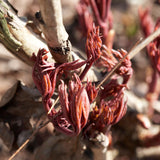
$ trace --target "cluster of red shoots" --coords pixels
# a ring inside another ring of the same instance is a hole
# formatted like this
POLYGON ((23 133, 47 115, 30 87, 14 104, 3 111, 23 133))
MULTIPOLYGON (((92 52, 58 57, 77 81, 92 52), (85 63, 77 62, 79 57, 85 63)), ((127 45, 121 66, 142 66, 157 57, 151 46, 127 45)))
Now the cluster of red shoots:
MULTIPOLYGON (((147 47, 148 56, 150 60, 151 65, 153 69, 152 74, 151 82, 149 84, 149 88, 146 98, 147 96, 147 98, 149 102, 149 116, 152 116, 153 114, 153 110, 152 106, 154 101, 158 99, 159 94, 159 90, 157 93, 158 78, 159 80, 160 72, 160 36, 158 36, 155 40, 150 43, 149 44, 147 47)), ((140 19, 141 25, 141 27, 144 33, 145 37, 147 37, 155 31, 160 27, 160 17, 157 21, 155 25, 154 24, 151 16, 148 9, 142 10, 140 7, 139 12, 140 19)))
POLYGON ((79 16, 80 28, 84 37, 86 37, 89 30, 90 32, 93 28, 93 24, 100 27, 100 31, 102 35, 102 40, 103 44, 107 45, 107 46, 110 50, 112 47, 114 36, 114 32, 112 29, 113 23, 112 14, 110 10, 111 2, 111 0, 80 0, 79 4, 77 6, 77 11, 79 16))
MULTIPOLYGON (((157 90, 158 82, 160 74, 160 36, 158 36, 155 40, 148 44, 147 49, 148 57, 149 57, 152 68, 153 68, 152 73, 151 81, 149 83, 148 91, 146 97, 149 103, 149 106, 148 115, 156 122, 158 118, 155 115, 155 119, 153 118, 154 114, 153 106, 154 102, 158 99, 159 94, 159 90, 157 90)), ((158 18, 156 24, 154 24, 152 17, 151 17, 149 9, 144 9, 144 11, 141 7, 139 10, 140 23, 141 21, 141 27, 144 33, 145 37, 147 37, 159 28, 160 28, 160 18, 158 18)), ((160 132, 156 133, 158 134, 152 135, 147 135, 145 138, 144 136, 143 145, 149 147, 154 146, 158 146, 160 143, 160 132)))
MULTIPOLYGON (((38 89, 42 95, 42 99, 44 107, 47 113, 48 117, 53 124, 54 128, 68 135, 72 136, 77 135, 82 132, 88 136, 94 136, 95 133, 100 132, 106 133, 107 129, 112 125, 116 124, 125 114, 127 109, 126 100, 124 100, 124 90, 127 86, 128 80, 131 78, 132 74, 131 62, 128 56, 121 64, 119 68, 115 71, 115 75, 109 80, 105 82, 100 86, 95 86, 94 82, 89 81, 85 82, 86 81, 82 82, 87 73, 91 67, 98 61, 99 67, 105 68, 105 71, 111 71, 116 64, 128 53, 123 50, 117 51, 112 49, 108 49, 105 45, 102 45, 102 41, 100 37, 100 29, 92 24, 92 28, 88 29, 88 33, 86 43, 86 48, 87 60, 82 61, 78 61, 69 62, 61 64, 55 63, 47 63, 47 51, 44 49, 40 49, 36 57, 34 54, 32 58, 34 60, 33 75, 33 79, 38 89), (56 88, 58 88, 59 104, 58 108, 52 107, 53 103, 52 98, 56 88), (85 66, 82 72, 78 74, 77 70, 84 65, 85 66), (121 84, 119 80, 120 76, 122 80, 121 84)), ((85 0, 84 3, 89 4, 89 2, 92 4, 93 9, 95 9, 95 5, 97 6, 97 10, 93 10, 95 14, 100 14, 103 18, 101 19, 105 21, 105 20, 109 13, 108 14, 109 7, 104 7, 98 0, 96 1, 92 0, 90 1, 85 0), (100 13, 101 9, 102 6, 103 10, 108 12, 106 13, 100 13)), ((103 3, 110 5, 110 0, 106 1, 103 0, 103 3)), ((105 26, 101 20, 96 16, 98 22, 105 26)))

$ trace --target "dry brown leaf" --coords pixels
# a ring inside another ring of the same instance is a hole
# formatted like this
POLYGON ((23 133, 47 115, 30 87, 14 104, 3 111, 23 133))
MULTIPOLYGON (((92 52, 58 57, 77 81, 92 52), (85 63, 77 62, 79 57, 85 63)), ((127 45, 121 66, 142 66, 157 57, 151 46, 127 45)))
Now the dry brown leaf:
POLYGON ((1 99, 0 102, 0 107, 2 107, 8 103, 14 96, 16 92, 17 88, 19 82, 17 81, 12 87, 8 89, 1 99))
POLYGON ((5 103, 7 104, 5 105, 7 108, 6 112, 11 114, 15 116, 22 117, 30 117, 34 115, 36 115, 35 116, 43 113, 44 112, 41 101, 39 100, 41 96, 40 95, 38 91, 38 90, 30 88, 29 88, 23 84, 19 81, 18 80, 15 90, 14 95, 12 95, 12 99, 11 97, 9 103, 5 103))
POLYGON ((29 88, 28 87, 23 85, 19 80, 11 89, 10 94, 6 94, 12 96, 7 96, 9 97, 9 101, 7 97, 6 100, 7 99, 3 105, 4 106, 0 108, 0 118, 3 124, 4 123, 8 123, 10 128, 8 128, 8 133, 9 131, 11 132, 12 131, 15 138, 14 143, 18 144, 18 140, 21 139, 25 139, 24 135, 20 133, 31 131, 33 127, 35 127, 36 124, 43 114, 45 115, 45 114, 40 98, 41 97, 37 89, 29 88), (30 122, 31 118, 33 122, 32 121, 32 125, 30 122))

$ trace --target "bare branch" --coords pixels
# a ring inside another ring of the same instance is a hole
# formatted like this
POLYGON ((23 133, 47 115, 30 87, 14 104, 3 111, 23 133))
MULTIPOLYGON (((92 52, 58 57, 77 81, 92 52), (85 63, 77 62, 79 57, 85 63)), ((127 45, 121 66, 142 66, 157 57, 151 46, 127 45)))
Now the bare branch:
POLYGON ((114 67, 110 72, 106 74, 105 78, 103 78, 103 80, 97 85, 97 89, 98 88, 112 76, 118 67, 120 67, 121 64, 128 55, 130 58, 131 59, 137 54, 145 47, 157 37, 160 35, 160 28, 158 29, 145 39, 140 43, 134 46, 132 50, 125 55, 114 67))
POLYGON ((139 44, 133 49, 131 51, 129 54, 130 54, 130 59, 131 59, 145 47, 157 37, 160 35, 160 28, 158 29, 149 36, 139 44))
POLYGON ((39 0, 39 2, 41 13, 38 17, 40 20, 40 25, 45 36, 46 41, 48 45, 52 55, 57 62, 61 62, 62 63, 68 61, 72 61, 71 51, 71 44, 69 40, 68 39, 68 35, 64 27, 63 22, 61 5, 61 1, 59 0, 39 0), (41 16, 43 17, 40 17, 41 16))
MULTIPOLYGON (((46 44, 31 31, 26 27, 26 23, 24 22, 19 18, 17 16, 13 8, 4 1, 0 1, 0 40, 9 51, 27 64, 32 65, 32 62, 30 58, 34 52, 36 54, 40 48, 46 48, 48 51, 48 48, 46 44)), ((51 54, 50 57, 51 59, 51 54)))

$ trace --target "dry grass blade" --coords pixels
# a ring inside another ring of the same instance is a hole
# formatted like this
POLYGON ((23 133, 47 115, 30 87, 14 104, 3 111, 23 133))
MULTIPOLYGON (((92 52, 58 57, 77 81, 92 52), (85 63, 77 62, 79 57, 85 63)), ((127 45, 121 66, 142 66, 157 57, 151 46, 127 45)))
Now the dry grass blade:
POLYGON ((158 29, 152 34, 145 39, 140 43, 135 45, 134 46, 131 50, 131 51, 126 54, 114 67, 111 72, 108 73, 102 81, 98 84, 96 88, 98 88, 96 89, 100 88, 101 85, 112 76, 117 68, 120 67, 121 64, 128 55, 130 58, 131 59, 137 54, 145 47, 151 42, 158 36, 160 35, 160 28, 158 29))
POLYGON ((131 59, 145 47, 157 37, 160 35, 160 28, 158 28, 158 29, 145 39, 133 49, 129 52, 129 55, 130 59, 131 59))
POLYGON ((54 102, 52 106, 48 112, 47 114, 50 114, 52 110, 58 101, 59 99, 59 97, 57 97, 57 98, 54 102))

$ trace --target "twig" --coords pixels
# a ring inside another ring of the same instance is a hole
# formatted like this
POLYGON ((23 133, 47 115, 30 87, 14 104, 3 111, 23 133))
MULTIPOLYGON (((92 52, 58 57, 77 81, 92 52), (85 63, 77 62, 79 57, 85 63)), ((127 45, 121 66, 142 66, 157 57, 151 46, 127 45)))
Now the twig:
MULTIPOLYGON (((40 48, 44 48, 48 50, 48 48, 46 44, 37 36, 30 30, 26 27, 26 23, 19 18, 13 10, 13 8, 9 3, 8 1, 0 1, 0 42, 3 43, 6 48, 10 50, 9 51, 24 62, 30 65, 34 64, 33 63, 30 57, 32 56, 33 52, 36 54, 40 48)), ((51 59, 51 54, 49 58, 51 59)))
POLYGON ((50 114, 52 110, 56 104, 59 100, 59 97, 57 97, 57 98, 54 102, 51 108, 50 109, 47 114, 50 114))
POLYGON ((61 1, 59 0, 39 0, 40 12, 39 16, 43 16, 41 17, 39 17, 41 21, 40 22, 40 26, 45 36, 45 38, 51 53, 54 58, 57 62, 63 63, 68 61, 72 61, 71 48, 71 44, 69 40, 68 39, 68 35, 64 27, 63 23, 62 12, 61 1))
POLYGON ((25 147, 34 136, 37 132, 49 123, 51 121, 48 121, 44 123, 42 121, 42 124, 41 124, 36 128, 28 139, 18 148, 14 154, 12 154, 12 156, 7 160, 12 160, 21 150, 25 147))
POLYGON ((158 29, 145 39, 132 50, 131 51, 129 54, 130 59, 131 59, 145 47, 157 37, 160 35, 160 28, 158 29))
POLYGON ((96 89, 100 88, 100 85, 101 87, 103 83, 112 76, 117 68, 120 67, 121 64, 125 58, 129 55, 130 59, 131 59, 137 54, 145 47, 151 42, 158 36, 160 35, 160 28, 158 29, 152 34, 145 39, 139 44, 137 45, 133 45, 136 46, 132 48, 134 49, 130 49, 132 50, 126 54, 114 67, 111 72, 108 73, 102 81, 98 84, 96 88, 98 88, 96 89))

